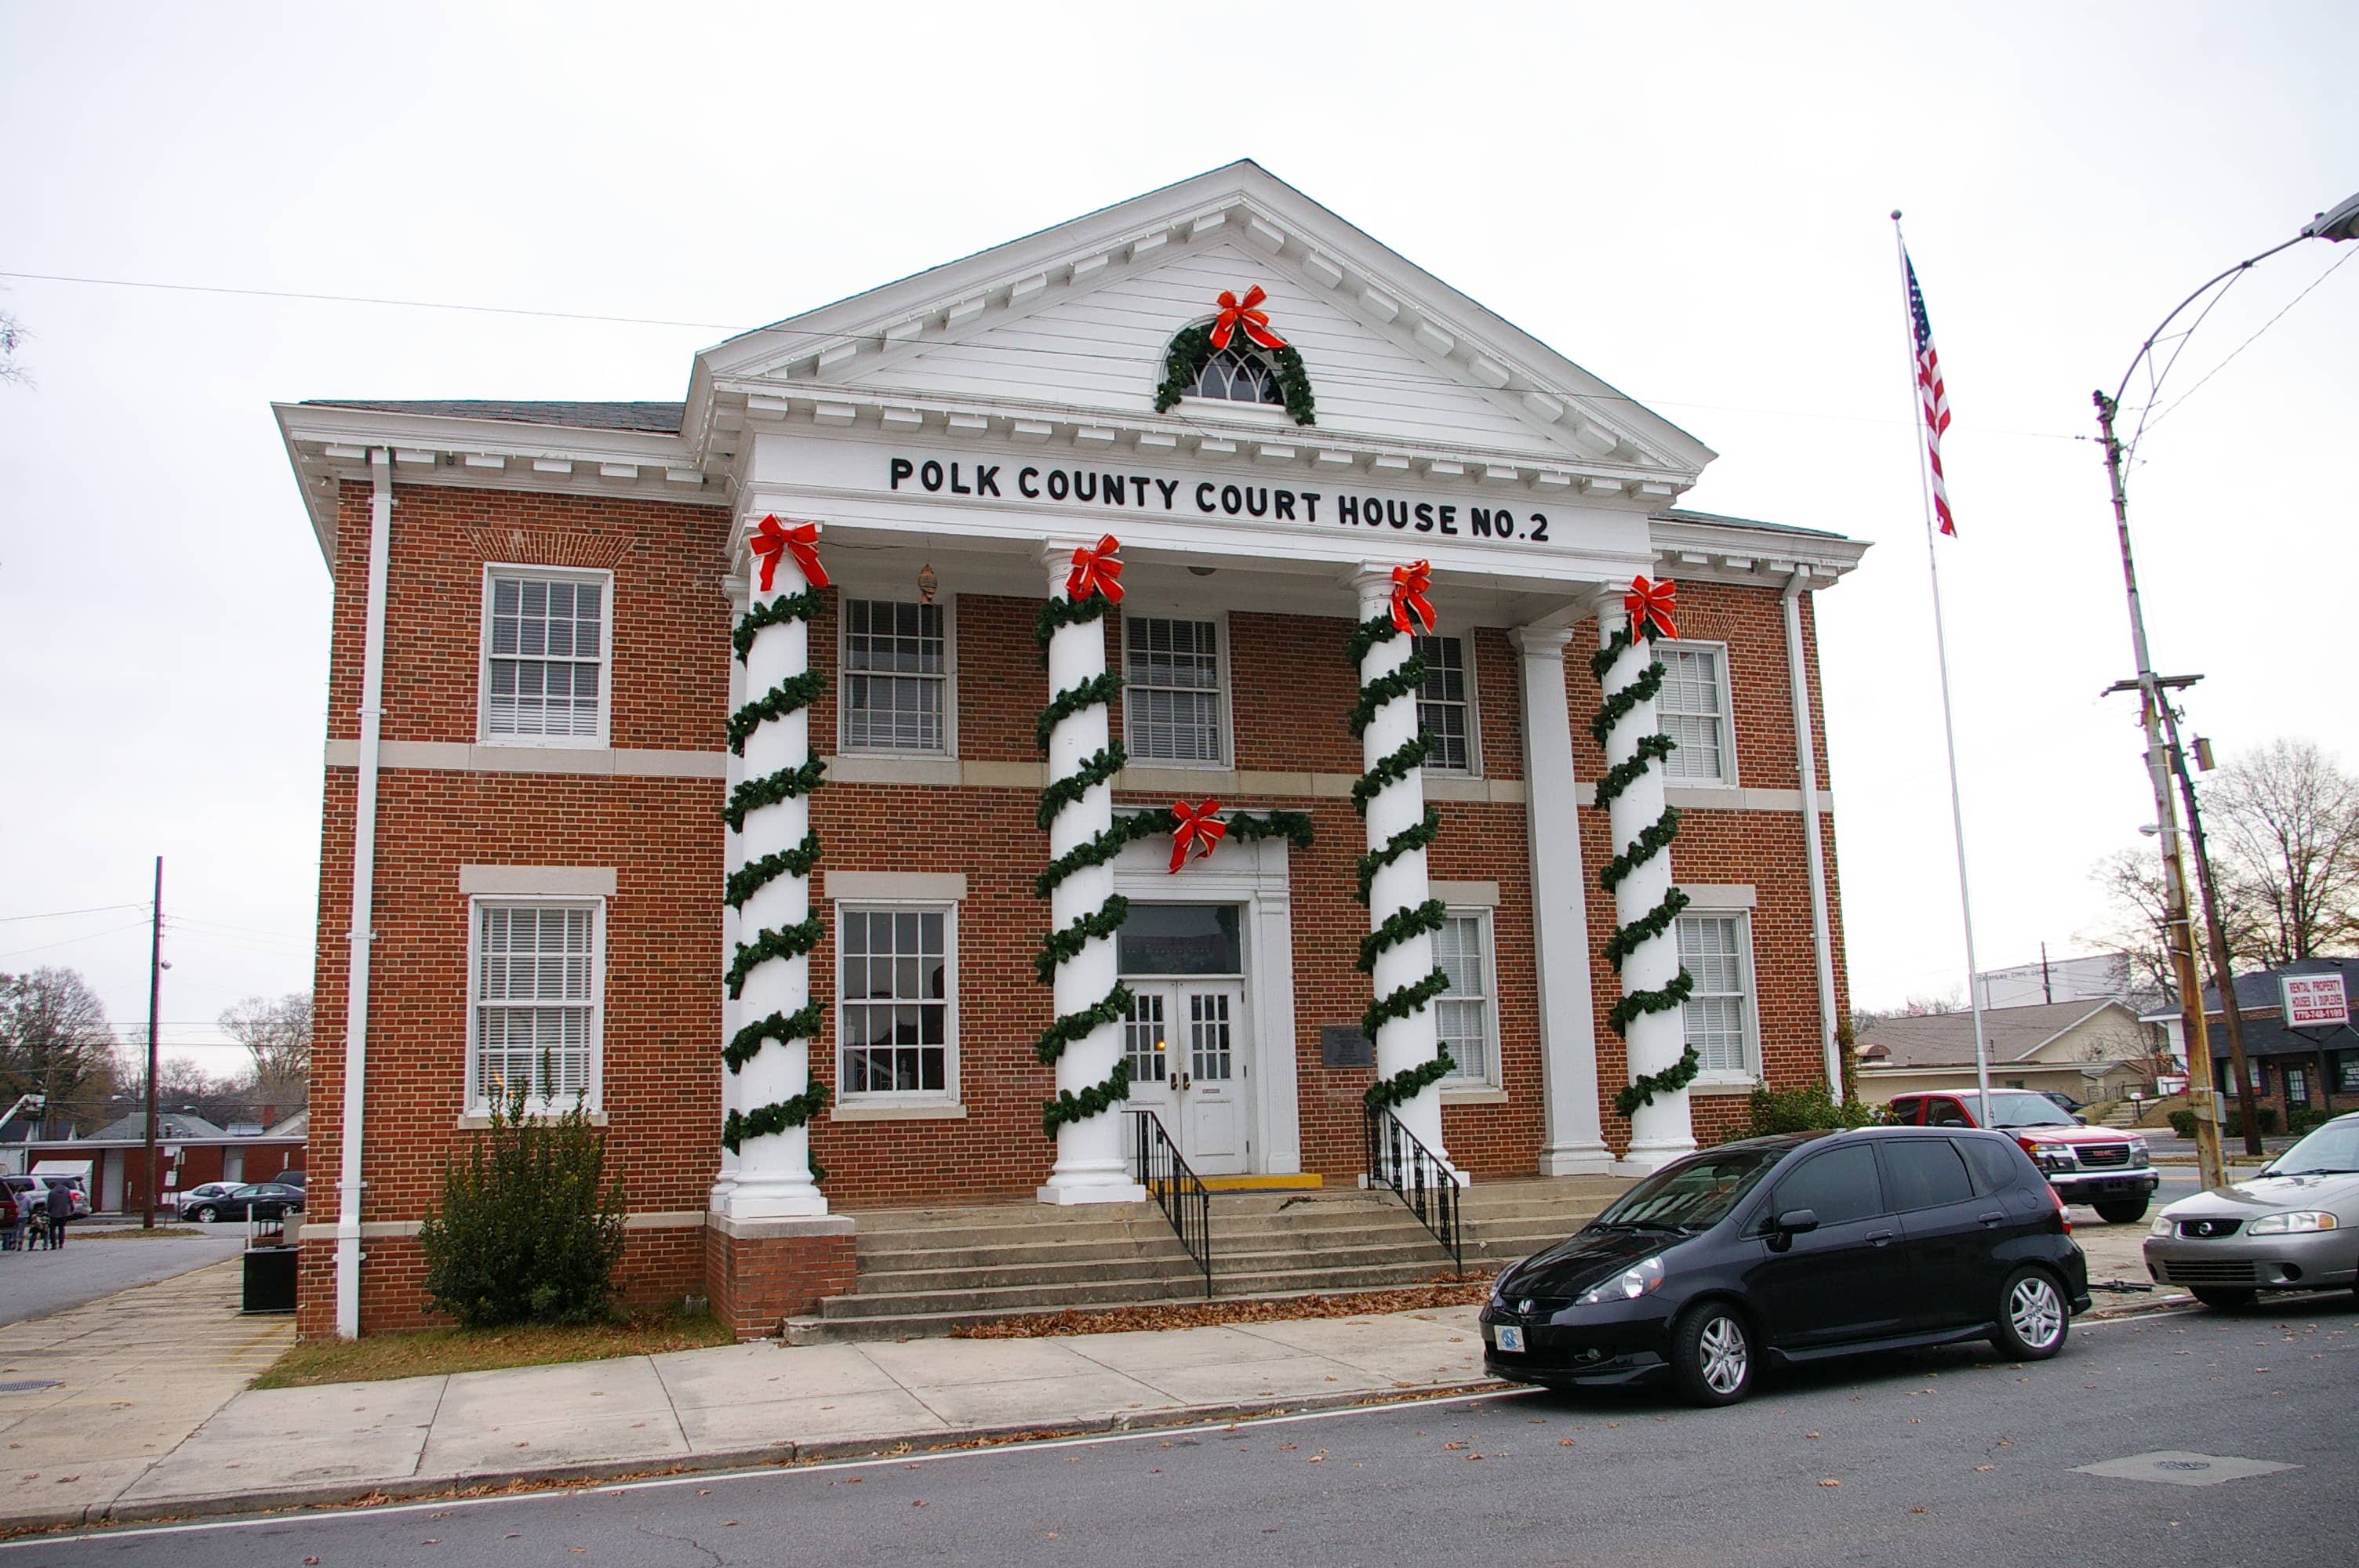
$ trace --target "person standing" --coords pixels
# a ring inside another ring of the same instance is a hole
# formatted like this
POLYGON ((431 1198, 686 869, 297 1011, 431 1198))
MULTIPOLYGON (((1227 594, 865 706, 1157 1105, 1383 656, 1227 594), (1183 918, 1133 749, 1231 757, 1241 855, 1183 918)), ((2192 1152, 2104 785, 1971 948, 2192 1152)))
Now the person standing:
POLYGON ((0 1184, 0 1250, 19 1250, 24 1242, 25 1215, 20 1194, 12 1184, 0 1184))
POLYGON ((65 1183, 56 1182, 48 1185, 47 1210, 50 1229, 50 1244, 53 1249, 61 1248, 65 1242, 67 1227, 73 1214, 71 1189, 65 1183))

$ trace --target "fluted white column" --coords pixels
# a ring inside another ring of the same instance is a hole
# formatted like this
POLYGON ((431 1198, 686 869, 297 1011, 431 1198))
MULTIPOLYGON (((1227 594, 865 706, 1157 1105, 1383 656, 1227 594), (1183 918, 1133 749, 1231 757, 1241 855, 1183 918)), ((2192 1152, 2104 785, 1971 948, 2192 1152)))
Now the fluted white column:
MULTIPOLYGON (((1126 1119, 1119 1106, 1059 1125, 1052 1173, 1037 1193, 1040 1202, 1061 1205, 1145 1201, 1145 1188, 1128 1173, 1125 1154, 1126 1119)), ((1089 1010, 1103 1000, 1117 983, 1117 961, 1114 937, 1092 937, 1072 957, 1055 967, 1052 1006, 1058 1018, 1089 1010)), ((1093 619, 1057 627, 1048 648, 1049 696, 1085 685, 1106 673, 1104 622, 1093 619)), ((1122 1022, 1114 1020, 1069 1044, 1055 1065, 1057 1089, 1076 1095, 1108 1081, 1123 1060, 1122 1022)), ((1108 706, 1093 702, 1059 720, 1049 735, 1047 775, 1051 781, 1072 776, 1110 741, 1108 706)), ((1095 784, 1055 816, 1048 832, 1051 861, 1112 828, 1112 784, 1095 784)), ((1101 909, 1114 891, 1114 869, 1110 864, 1082 868, 1062 880, 1050 892, 1050 929, 1061 931, 1101 909)), ((1071 542, 1046 546, 1042 553, 1051 599, 1064 599, 1072 550, 1071 542)))
MULTIPOLYGON (((1438 1050, 1437 1022, 1430 1000, 1402 1017, 1381 1023, 1374 1044, 1378 1080, 1431 1063, 1438 1050)), ((1372 853, 1422 824, 1425 813, 1422 768, 1419 767, 1377 790, 1365 807, 1365 846, 1372 853)), ((1423 905, 1431 897, 1426 849, 1421 846, 1410 849, 1375 872, 1368 901, 1371 931, 1379 928, 1389 915, 1423 905)), ((1380 1000, 1426 981, 1436 968, 1430 932, 1419 930, 1376 953, 1372 974, 1374 996, 1380 1000)), ((1419 735, 1416 694, 1410 691, 1381 704, 1362 733, 1364 774, 1419 735)), ((1448 1162, 1442 1138, 1440 1090, 1430 1083, 1393 1109, 1399 1121, 1437 1157, 1448 1162)), ((1352 577, 1361 622, 1389 614, 1393 582, 1389 568, 1370 565, 1352 577)), ((1397 671, 1414 653, 1410 636, 1396 635, 1370 643, 1360 663, 1359 677, 1363 687, 1397 671)))
MULTIPOLYGON (((1685 1088, 1658 1092, 1632 1115, 1632 1139, 1620 1168, 1634 1173, 1648 1173, 1695 1150, 1688 1092, 1685 1088)), ((1630 1018, 1624 1030, 1630 1077, 1664 1071, 1679 1064, 1685 1051, 1683 1010, 1676 1006, 1630 1018)), ((1648 765, 1609 806, 1610 839, 1616 855, 1625 852, 1662 816, 1667 803, 1662 765, 1648 765)), ((1657 908, 1672 887, 1671 854, 1665 849, 1641 860, 1614 890, 1617 927, 1627 927, 1657 908)), ((1680 973, 1675 922, 1671 929, 1641 941, 1624 959, 1621 971, 1624 996, 1669 987, 1680 973)), ((1650 698, 1639 702, 1607 731, 1605 750, 1609 771, 1636 757, 1641 738, 1658 732, 1658 704, 1650 698)), ((1607 698, 1640 679, 1654 656, 1643 639, 1624 649, 1606 672, 1601 685, 1607 698)), ((1599 616, 1601 647, 1628 621, 1616 598, 1599 616)))
MULTIPOLYGON (((756 1219, 825 1215, 828 1203, 810 1178, 808 1127, 798 1126, 743 1140, 730 1211, 734 1219, 756 1219)), ((808 1037, 766 1040, 737 1072, 736 1105, 746 1116, 804 1093, 810 1082, 808 1037)), ((757 631, 744 660, 745 689, 750 701, 810 671, 810 624, 799 615, 757 631)), ((798 1014, 810 1000, 809 955, 770 956, 754 966, 744 979, 736 1015, 742 1022, 798 1014)), ((744 743, 745 779, 754 782, 804 766, 810 759, 809 708, 799 707, 758 724, 744 743)), ((797 793, 751 810, 744 819, 738 860, 740 864, 801 846, 810 827, 808 794, 797 793)), ((802 925, 810 915, 810 877, 791 871, 770 878, 741 907, 741 940, 802 925)), ((810 586, 789 551, 781 551, 769 591, 754 586, 750 600, 757 607, 802 592, 810 586)))

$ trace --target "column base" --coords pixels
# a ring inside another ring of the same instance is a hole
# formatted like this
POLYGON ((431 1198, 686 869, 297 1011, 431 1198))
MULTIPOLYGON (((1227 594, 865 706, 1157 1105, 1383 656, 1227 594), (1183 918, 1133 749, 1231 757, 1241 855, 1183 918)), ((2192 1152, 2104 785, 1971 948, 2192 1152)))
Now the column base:
POLYGON ((1633 1143, 1622 1157, 1612 1163, 1611 1173, 1625 1175, 1647 1175, 1697 1151, 1699 1145, 1690 1140, 1645 1143, 1633 1143))
POLYGON ((1125 1172, 1104 1175, 1089 1173, 1053 1175, 1036 1191, 1038 1203, 1060 1206, 1095 1204, 1145 1203, 1148 1198, 1145 1185, 1130 1180, 1125 1172))
POLYGON ((1601 1141, 1561 1145, 1543 1149, 1538 1159, 1538 1172, 1542 1176, 1557 1177, 1612 1173, 1616 1162, 1614 1154, 1601 1141))
POLYGON ((725 1196, 725 1208, 715 1208, 734 1220, 758 1222, 770 1220, 819 1218, 830 1215, 829 1202, 818 1187, 809 1182, 769 1184, 741 1178, 725 1196))
POLYGON ((846 1216, 751 1221, 734 1216, 708 1215, 705 1235, 706 1291, 714 1313, 741 1341, 781 1336, 787 1318, 814 1312, 822 1297, 851 1292, 857 1278, 855 1223, 846 1216))

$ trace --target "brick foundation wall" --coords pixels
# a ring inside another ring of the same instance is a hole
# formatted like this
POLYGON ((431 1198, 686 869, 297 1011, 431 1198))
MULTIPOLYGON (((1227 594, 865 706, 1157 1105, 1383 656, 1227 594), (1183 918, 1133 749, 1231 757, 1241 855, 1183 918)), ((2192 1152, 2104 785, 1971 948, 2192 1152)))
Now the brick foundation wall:
MULTIPOLYGON (((602 1102, 613 1169, 641 1221, 625 1268, 646 1299, 731 1291, 733 1322, 771 1314, 782 1285, 738 1283, 763 1272, 688 1221, 704 1210, 719 1157, 723 832, 719 780, 389 768, 381 774, 364 1219, 416 1221, 463 1140, 469 901, 458 883, 462 865, 606 866, 617 875, 607 911, 602 1102)), ((599 566, 612 569, 612 743, 719 755, 727 704, 726 516, 716 508, 401 485, 396 492, 384 727, 387 741, 474 741, 484 562, 599 566)), ((840 1209, 1031 1194, 1052 1164, 1038 1116, 1054 1076, 1031 1055, 1051 1003, 1031 964, 1048 915, 1030 886, 1047 854, 1031 790, 837 783, 812 798, 825 877, 837 871, 962 871, 968 884, 958 919, 960 1120, 817 1120, 812 1143, 840 1209)), ((1353 965, 1367 914, 1351 896, 1364 827, 1346 798, 1226 797, 1230 806, 1309 810, 1317 841, 1290 854, 1298 1086, 1304 1168, 1349 1182, 1362 1160, 1360 1099, 1374 1072, 1321 1065, 1320 1027, 1356 1022, 1370 989, 1353 965)), ((1477 1180, 1530 1173, 1543 1141, 1527 819, 1522 804, 1450 801, 1429 863, 1436 879, 1495 881, 1495 1022, 1505 1103, 1446 1106, 1447 1145, 1477 1180)), ((1749 884, 1761 1056, 1772 1083, 1807 1083, 1822 1073, 1800 816, 1790 810, 1688 810, 1670 858, 1680 881, 1749 884)), ((1340 589, 1331 617, 1234 613, 1228 618, 1234 761, 1240 769, 1356 775, 1360 752, 1344 721, 1357 685, 1345 648, 1351 612, 1340 589)), ((1728 644, 1738 779, 1748 789, 1797 788, 1782 614, 1775 590, 1682 583, 1681 631, 1728 644)), ((1038 600, 957 596, 958 752, 968 762, 1030 762, 1046 677, 1030 633, 1038 600)), ((310 1151, 312 1216, 336 1215, 354 771, 326 771, 310 1151)), ((367 520, 366 487, 344 490, 328 728, 334 738, 356 733, 367 520)), ((1471 632, 1483 777, 1522 779, 1519 657, 1503 631, 1471 632)), ((1619 1146, 1628 1130, 1609 1102, 1626 1076, 1622 1044, 1602 1022, 1619 981, 1603 957, 1613 909, 1593 875, 1609 856, 1605 814, 1581 811, 1606 1140, 1619 1146)), ((370 1241, 364 1325, 423 1324, 412 1240, 370 1241)), ((1578 627, 1566 661, 1579 777, 1603 771, 1586 725, 1597 704, 1594 622, 1578 627)), ((302 1332, 326 1332, 332 1315, 332 1248, 322 1239, 304 1247, 302 1332)), ((1743 1096, 1696 1096, 1697 1136, 1708 1142, 1742 1120, 1743 1096)), ((814 666, 833 674, 838 594, 811 627, 814 666)), ((810 716, 815 745, 834 751, 837 694, 832 679, 810 716)), ((811 957, 815 995, 833 987, 833 930, 811 957)), ((832 1017, 811 1056, 820 1081, 836 1077, 832 1017)), ((1108 618, 1109 664, 1121 667, 1118 614, 1108 618)), ((1124 793, 1124 804, 1168 806, 1168 796, 1124 793)), ((799 1279, 833 1264, 777 1265, 799 1279)))
MULTIPOLYGON (((661 1310, 678 1308, 687 1297, 707 1295, 705 1236, 701 1224, 629 1228, 617 1276, 617 1303, 626 1310, 661 1310)), ((451 1320, 427 1306, 424 1287, 425 1260, 417 1237, 369 1237, 364 1243, 361 1330, 364 1335, 447 1325, 451 1320)), ((334 1336, 334 1243, 325 1225, 313 1225, 303 1235, 299 1260, 298 1336, 305 1340, 334 1336)))
POLYGON ((778 1336, 785 1319, 814 1311, 821 1297, 850 1292, 857 1279, 856 1244, 850 1220, 836 1219, 747 1226, 743 1235, 717 1222, 703 1232, 704 1262, 712 1311, 742 1340, 778 1336))

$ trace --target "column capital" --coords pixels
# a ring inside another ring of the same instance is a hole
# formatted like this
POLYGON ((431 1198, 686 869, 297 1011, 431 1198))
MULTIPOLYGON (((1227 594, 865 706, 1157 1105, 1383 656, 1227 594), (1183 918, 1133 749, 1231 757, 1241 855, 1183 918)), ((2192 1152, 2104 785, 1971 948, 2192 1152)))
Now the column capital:
POLYGON ((1543 625, 1529 625, 1512 629, 1508 635, 1526 658, 1543 658, 1561 661, 1572 634, 1571 627, 1543 625))
POLYGON ((1362 611, 1366 611, 1376 606, 1389 603, 1393 582, 1394 563, 1364 561, 1342 573, 1342 579, 1353 591, 1362 611))

